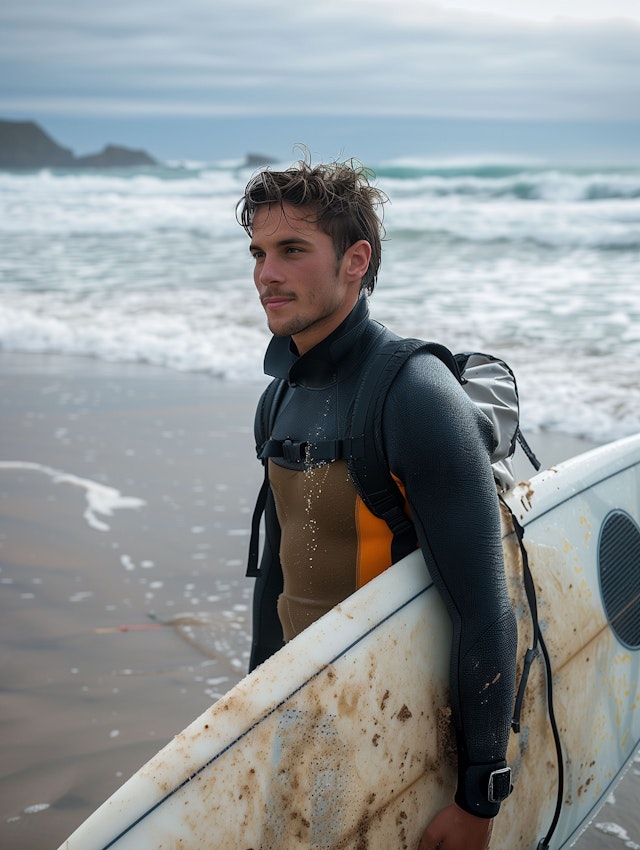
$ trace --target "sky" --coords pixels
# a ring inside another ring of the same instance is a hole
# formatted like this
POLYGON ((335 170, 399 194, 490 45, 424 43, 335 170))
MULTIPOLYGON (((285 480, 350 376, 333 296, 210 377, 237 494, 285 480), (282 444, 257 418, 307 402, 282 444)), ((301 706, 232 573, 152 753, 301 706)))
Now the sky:
POLYGON ((345 148, 362 147, 395 156, 494 149, 495 154, 526 149, 531 153, 571 149, 640 157, 640 0, 286 0, 33 0, 4 0, 0 6, 0 118, 36 120, 61 143, 82 154, 111 142, 144 148, 162 158, 223 158, 254 150, 286 156, 296 142, 345 148))

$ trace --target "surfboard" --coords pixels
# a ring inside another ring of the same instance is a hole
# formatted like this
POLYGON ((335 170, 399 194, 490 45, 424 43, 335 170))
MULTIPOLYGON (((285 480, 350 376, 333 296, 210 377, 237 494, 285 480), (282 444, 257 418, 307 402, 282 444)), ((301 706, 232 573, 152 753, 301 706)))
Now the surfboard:
MULTIPOLYGON (((232 848, 236 850, 362 850, 386 847, 415 848, 432 814, 451 801, 456 783, 456 757, 447 698, 450 623, 418 551, 397 564, 320 619, 232 689, 160 751, 75 831, 59 850, 136 850, 232 848)), ((521 524, 538 601, 539 619, 553 671, 553 704, 562 746, 564 781, 560 816, 550 846, 557 850, 573 843, 615 786, 640 745, 640 435, 586 453, 519 484, 506 499, 521 524)), ((525 695, 520 734, 512 733, 507 757, 513 769, 514 789, 495 821, 491 850, 531 850, 544 835, 554 815, 558 785, 556 750, 549 721, 544 663, 534 660, 525 695)), ((523 585, 520 550, 505 510, 503 517, 503 540, 509 589, 518 618, 520 659, 531 642, 532 626, 523 585)))

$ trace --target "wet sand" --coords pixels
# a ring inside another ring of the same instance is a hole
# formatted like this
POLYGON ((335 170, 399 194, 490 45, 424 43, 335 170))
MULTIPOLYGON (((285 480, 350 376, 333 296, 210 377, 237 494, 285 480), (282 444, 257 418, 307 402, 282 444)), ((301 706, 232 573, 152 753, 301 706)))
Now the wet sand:
MULTIPOLYGON (((0 354, 0 645, 2 654, 0 794, 0 847, 15 850, 54 848, 134 771, 244 674, 249 655, 251 581, 243 578, 249 521, 261 475, 253 451, 252 420, 261 385, 240 386, 144 366, 114 365, 76 358, 0 354)), ((605 806, 597 821, 616 823, 628 836, 590 829, 577 845, 582 850, 622 846, 638 837, 639 779, 633 769, 616 792, 617 804, 605 806)), ((529 435, 543 465, 551 465, 590 446, 562 435, 529 435)), ((526 477, 531 471, 521 459, 517 472, 526 477)))

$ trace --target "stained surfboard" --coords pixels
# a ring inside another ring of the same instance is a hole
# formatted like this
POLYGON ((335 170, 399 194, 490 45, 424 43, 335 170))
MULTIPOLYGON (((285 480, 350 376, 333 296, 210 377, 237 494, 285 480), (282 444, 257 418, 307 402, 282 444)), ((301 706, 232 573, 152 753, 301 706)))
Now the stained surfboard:
MULTIPOLYGON (((456 756, 447 697, 450 623, 420 554, 415 552, 340 604, 239 683, 147 763, 73 833, 60 850, 136 850, 230 848, 253 850, 414 848, 429 818, 453 798, 456 756)), ((564 777, 560 815, 550 846, 558 850, 573 843, 604 802, 640 745, 640 434, 582 455, 519 484, 506 498, 522 527, 538 603, 539 620, 553 671, 554 709, 561 742, 564 777)), ((546 833, 557 805, 558 764, 547 704, 547 679, 541 658, 534 660, 524 700, 520 733, 511 735, 508 755, 516 786, 495 821, 492 850, 531 850, 546 833)), ((532 624, 523 583, 520 549, 505 511, 503 518, 503 541, 509 589, 518 618, 520 659, 531 642, 532 624)))

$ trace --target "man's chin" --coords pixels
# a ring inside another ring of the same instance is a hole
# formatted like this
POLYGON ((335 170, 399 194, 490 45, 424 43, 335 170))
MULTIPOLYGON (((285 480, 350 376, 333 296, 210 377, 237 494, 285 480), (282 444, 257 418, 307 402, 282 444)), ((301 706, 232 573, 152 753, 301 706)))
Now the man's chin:
POLYGON ((269 329, 274 336, 283 337, 288 337, 293 336, 305 330, 307 325, 303 323, 267 321, 269 329))
POLYGON ((281 328, 277 326, 273 326, 270 322, 268 325, 270 331, 274 336, 279 337, 287 337, 292 335, 285 329, 281 328))

